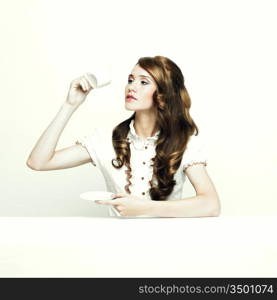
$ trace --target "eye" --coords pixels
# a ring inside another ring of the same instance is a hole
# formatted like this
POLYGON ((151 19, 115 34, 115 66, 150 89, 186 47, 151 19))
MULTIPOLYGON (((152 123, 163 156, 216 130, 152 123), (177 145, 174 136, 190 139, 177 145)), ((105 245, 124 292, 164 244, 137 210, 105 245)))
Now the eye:
MULTIPOLYGON (((145 85, 149 83, 145 81, 141 81, 141 84, 142 82, 144 86, 145 85)), ((132 81, 132 79, 128 79, 128 83, 131 83, 132 81)))

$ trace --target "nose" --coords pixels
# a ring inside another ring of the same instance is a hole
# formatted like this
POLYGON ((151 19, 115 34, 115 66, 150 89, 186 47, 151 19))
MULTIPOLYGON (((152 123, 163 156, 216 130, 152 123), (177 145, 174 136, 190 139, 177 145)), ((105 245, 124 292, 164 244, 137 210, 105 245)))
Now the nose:
POLYGON ((132 80, 132 82, 128 83, 128 91, 136 91, 136 85, 135 80, 132 80))
POLYGON ((128 88, 128 92, 135 92, 136 90, 132 87, 129 86, 128 88))

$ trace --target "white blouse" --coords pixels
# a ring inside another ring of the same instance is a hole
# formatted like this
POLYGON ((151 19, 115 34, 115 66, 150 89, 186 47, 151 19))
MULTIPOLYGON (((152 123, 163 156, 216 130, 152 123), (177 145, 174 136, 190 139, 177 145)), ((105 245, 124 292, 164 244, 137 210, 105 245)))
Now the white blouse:
MULTIPOLYGON (((92 164, 99 168, 104 177, 106 185, 107 191, 114 193, 126 193, 124 188, 127 183, 126 174, 127 167, 125 165, 119 169, 114 168, 110 162, 117 157, 113 147, 112 140, 112 131, 101 128, 94 128, 92 133, 76 141, 76 144, 80 144, 86 148, 92 160, 92 164)), ((149 182, 152 178, 153 167, 151 167, 152 162, 151 160, 155 155, 155 142, 158 138, 160 131, 157 131, 154 136, 145 138, 137 135, 134 126, 134 120, 131 120, 129 133, 127 137, 131 143, 130 148, 131 154, 130 161, 132 177, 129 179, 132 183, 129 187, 131 194, 147 200, 151 200, 149 192, 150 184, 149 182)), ((180 166, 174 176, 176 183, 171 194, 166 198, 169 200, 177 200, 182 198, 183 188, 186 176, 184 171, 187 167, 196 163, 203 163, 206 167, 207 163, 205 146, 200 137, 193 135, 189 139, 186 151, 184 152, 180 166)), ((109 206, 109 212, 110 216, 120 216, 119 212, 112 206, 109 206)), ((139 217, 149 217, 144 214, 139 217)))

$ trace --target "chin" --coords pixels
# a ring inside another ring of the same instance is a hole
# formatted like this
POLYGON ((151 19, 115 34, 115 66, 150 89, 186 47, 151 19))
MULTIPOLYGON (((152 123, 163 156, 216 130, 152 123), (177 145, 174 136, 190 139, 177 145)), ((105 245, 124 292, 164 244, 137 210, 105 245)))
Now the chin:
POLYGON ((135 111, 135 109, 131 107, 129 107, 131 106, 127 104, 129 103, 125 103, 125 109, 129 111, 135 111))

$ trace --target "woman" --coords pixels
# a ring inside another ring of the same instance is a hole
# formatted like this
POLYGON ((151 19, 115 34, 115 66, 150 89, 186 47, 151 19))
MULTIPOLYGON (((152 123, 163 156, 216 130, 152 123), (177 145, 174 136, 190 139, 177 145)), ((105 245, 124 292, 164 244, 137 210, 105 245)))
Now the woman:
POLYGON ((140 58, 129 76, 125 91, 125 108, 134 112, 132 116, 115 127, 112 134, 99 130, 77 141, 75 145, 59 150, 55 150, 59 138, 65 126, 73 113, 84 101, 92 88, 85 76, 72 81, 66 101, 52 122, 41 136, 30 155, 26 165, 35 170, 54 170, 74 167, 91 162, 94 166, 98 166, 104 176, 108 191, 115 193, 114 199, 111 206, 111 201, 98 201, 99 204, 110 205, 110 214, 124 216, 184 217, 199 217, 218 216, 220 212, 220 201, 214 185, 205 168, 207 164, 198 134, 198 128, 190 116, 189 111, 191 104, 190 98, 184 84, 184 78, 180 69, 172 60, 162 56, 140 58), (196 196, 181 199, 183 185, 187 176, 196 191, 196 196))

